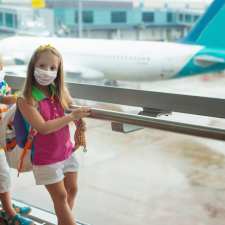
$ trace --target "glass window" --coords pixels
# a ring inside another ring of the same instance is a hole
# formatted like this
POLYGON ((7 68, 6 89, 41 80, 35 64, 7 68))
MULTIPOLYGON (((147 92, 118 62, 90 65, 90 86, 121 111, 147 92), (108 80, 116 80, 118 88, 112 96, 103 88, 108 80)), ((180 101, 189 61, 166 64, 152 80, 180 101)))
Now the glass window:
POLYGON ((6 26, 9 27, 13 27, 13 14, 9 13, 7 13, 5 14, 6 22, 6 26))
POLYGON ((179 14, 179 20, 182 22, 184 18, 184 15, 183 14, 179 14))
POLYGON ((3 25, 3 14, 4 13, 0 12, 0 25, 3 25))
POLYGON ((194 21, 197 21, 199 18, 199 16, 197 15, 194 16, 194 21))
POLYGON ((74 17, 74 21, 77 25, 78 21, 78 13, 79 12, 75 11, 74 17))
POLYGON ((189 22, 187 23, 191 22, 191 15, 187 14, 185 16, 185 22, 189 22))
POLYGON ((84 23, 93 23, 93 11, 84 11, 82 17, 84 23))
POLYGON ((169 23, 173 22, 173 14, 170 12, 168 12, 167 15, 167 22, 169 23))
MULTIPOLYGON (((93 23, 94 21, 94 16, 93 11, 83 11, 82 14, 82 22, 85 23, 93 23)), ((75 11, 75 23, 78 23, 78 18, 79 14, 78 11, 75 11)))
POLYGON ((127 19, 126 14, 126 12, 122 11, 120 12, 111 12, 111 22, 114 23, 126 23, 127 19))
POLYGON ((14 27, 17 28, 18 26, 18 19, 17 15, 14 15, 14 20, 15 22, 14 27))
POLYGON ((145 22, 154 22, 154 13, 152 12, 143 12, 142 15, 142 21, 145 22))

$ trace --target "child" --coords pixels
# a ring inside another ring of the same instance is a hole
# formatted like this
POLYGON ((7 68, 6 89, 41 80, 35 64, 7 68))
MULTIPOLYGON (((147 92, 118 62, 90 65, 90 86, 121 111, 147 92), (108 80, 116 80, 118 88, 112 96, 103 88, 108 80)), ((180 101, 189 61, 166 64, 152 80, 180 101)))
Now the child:
MULTIPOLYGON (((25 215, 27 214, 32 210, 28 207, 19 207, 14 205, 13 206, 11 202, 10 187, 10 174, 9 167, 7 163, 5 153, 2 147, 4 146, 0 146, 0 198, 2 205, 3 210, 1 211, 0 212, 0 217, 9 225, 19 224, 30 225, 35 224, 29 219, 25 218, 20 215, 25 215)), ((0 58, 0 103, 8 105, 12 104, 16 102, 16 100, 15 96, 8 94, 10 93, 10 89, 6 82, 4 80, 3 61, 1 57, 0 58)))
POLYGON ((18 107, 24 118, 37 133, 34 137, 33 141, 32 156, 33 172, 37 185, 44 185, 52 198, 59 225, 77 225, 72 214, 72 209, 74 205, 74 201, 77 190, 77 176, 78 164, 73 153, 73 148, 70 137, 68 124, 72 121, 80 120, 82 118, 90 115, 90 109, 86 107, 81 107, 74 110, 69 114, 65 116, 64 111, 69 108, 72 102, 70 95, 64 84, 63 64, 61 55, 55 48, 49 45, 45 45, 39 47, 34 53, 28 66, 27 77, 22 98, 18 98, 18 107))

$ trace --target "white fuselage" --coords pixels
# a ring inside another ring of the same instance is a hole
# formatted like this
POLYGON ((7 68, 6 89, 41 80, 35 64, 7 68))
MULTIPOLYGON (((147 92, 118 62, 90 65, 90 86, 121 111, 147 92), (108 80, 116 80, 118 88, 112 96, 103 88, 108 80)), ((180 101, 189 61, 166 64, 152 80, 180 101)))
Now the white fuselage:
POLYGON ((0 41, 0 52, 5 57, 23 60, 27 63, 35 49, 40 45, 45 44, 50 44, 57 48, 62 54, 66 72, 67 71, 76 72, 80 67, 99 72, 99 73, 103 74, 105 79, 114 80, 143 81, 147 81, 165 79, 169 79, 176 75, 203 46, 197 46, 175 43, 157 42, 135 41, 102 40, 88 39, 58 38, 20 37, 16 36, 14 37, 5 39, 0 41))

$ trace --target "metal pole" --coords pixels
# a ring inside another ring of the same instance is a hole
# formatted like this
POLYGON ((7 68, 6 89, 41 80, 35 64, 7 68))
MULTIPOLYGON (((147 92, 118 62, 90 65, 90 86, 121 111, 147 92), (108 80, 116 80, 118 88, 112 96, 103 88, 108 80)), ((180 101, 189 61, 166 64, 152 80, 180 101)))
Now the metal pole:
MULTIPOLYGON (((195 125, 193 124, 188 124, 177 122, 153 118, 146 116, 114 111, 108 110, 98 109, 92 108, 91 110, 91 114, 90 118, 104 120, 119 122, 129 124, 145 127, 150 128, 163 130, 178 133, 190 135, 207 138, 218 140, 222 140, 225 141, 225 131, 224 129, 214 128, 206 126, 195 125)), ((78 106, 73 106, 74 109, 78 106)))
POLYGON ((83 21, 82 14, 82 10, 83 12, 82 7, 83 7, 82 4, 82 0, 78 0, 78 37, 81 38, 83 37, 83 23, 82 19, 83 21))
MULTIPOLYGON (((152 109, 160 110, 162 112, 176 112, 204 116, 217 118, 221 118, 225 119, 225 99, 220 98, 204 97, 160 92, 137 90, 124 88, 103 86, 86 84, 80 84, 69 81, 67 83, 72 97, 79 99, 101 102, 123 105, 127 105, 137 107, 141 107, 145 112, 152 111, 152 109)), ((6 80, 14 90, 22 89, 25 77, 17 75, 12 75, 10 74, 5 77, 6 80)), ((7 69, 5 68, 5 69, 7 73, 7 69)))

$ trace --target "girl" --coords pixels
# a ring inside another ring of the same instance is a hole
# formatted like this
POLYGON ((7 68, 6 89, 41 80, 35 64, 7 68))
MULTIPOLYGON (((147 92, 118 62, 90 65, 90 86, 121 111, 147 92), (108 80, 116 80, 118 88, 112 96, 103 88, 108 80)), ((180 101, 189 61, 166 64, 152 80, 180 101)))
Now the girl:
POLYGON ((29 123, 31 127, 37 131, 33 141, 32 157, 33 171, 37 185, 44 185, 52 198, 59 225, 77 225, 72 214, 72 209, 74 205, 74 201, 77 190, 77 174, 78 164, 73 153, 73 148, 70 139, 68 124, 72 121, 78 120, 82 118, 90 115, 90 109, 86 107, 81 107, 74 110, 69 114, 65 116, 64 111, 69 108, 72 102, 71 98, 64 84, 63 64, 61 55, 55 48, 49 45, 45 45, 39 47, 34 53, 28 66, 27 77, 23 93, 23 97, 19 98, 17 102, 20 111, 25 119, 29 123))
MULTIPOLYGON (((5 153, 2 147, 4 146, 0 146, 0 198, 2 205, 3 210, 0 211, 0 218, 1 218, 9 225, 20 224, 27 225, 31 225, 34 223, 30 220, 20 215, 22 214, 23 215, 27 214, 32 210, 28 207, 19 207, 14 205, 13 206, 11 201, 10 186, 10 172, 9 167, 7 163, 5 153)), ((0 55, 0 103, 2 104, 9 105, 13 104, 17 101, 16 100, 15 96, 11 95, 10 94, 10 89, 8 85, 5 81, 4 78, 5 74, 3 70, 3 61, 0 55)))

